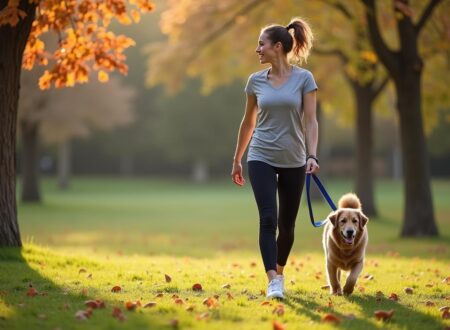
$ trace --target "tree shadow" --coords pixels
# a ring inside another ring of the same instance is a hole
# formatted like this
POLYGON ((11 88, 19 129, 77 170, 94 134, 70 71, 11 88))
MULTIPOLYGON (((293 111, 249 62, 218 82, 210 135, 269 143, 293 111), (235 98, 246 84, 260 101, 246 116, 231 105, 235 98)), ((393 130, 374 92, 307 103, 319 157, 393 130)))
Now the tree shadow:
POLYGON ((410 329, 441 329, 445 328, 445 324, 436 317, 426 314, 385 298, 379 298, 365 294, 363 295, 354 295, 344 298, 350 302, 359 306, 362 316, 352 316, 352 310, 348 310, 348 314, 344 314, 336 311, 333 307, 324 306, 319 304, 312 299, 304 298, 305 293, 298 291, 292 295, 287 297, 285 304, 292 308, 297 314, 306 316, 314 322, 320 322, 325 313, 332 313, 340 318, 342 321, 334 326, 346 329, 374 329, 387 328, 391 328, 410 329), (374 313, 377 310, 395 310, 392 319, 384 322, 375 320, 374 313))
MULTIPOLYGON (((132 313, 126 311, 122 302, 104 299, 107 308, 94 310, 90 318, 83 321, 75 319, 76 311, 86 310, 85 301, 100 298, 89 294, 89 289, 86 293, 80 288, 79 292, 74 292, 73 288, 69 288, 69 282, 67 287, 61 286, 40 274, 38 269, 45 266, 45 251, 42 256, 36 256, 33 250, 33 255, 26 260, 24 256, 24 248, 0 248, 0 329, 68 329, 78 328, 105 329, 124 328, 120 321, 112 316, 112 307, 120 307, 127 318, 126 327, 138 329, 151 328, 158 328, 162 326, 161 322, 151 320, 151 316, 140 313, 132 313), (37 290, 37 295, 33 296, 28 295, 31 287, 37 290)), ((65 265, 57 263, 58 267, 65 265)), ((76 262, 75 257, 71 261, 76 262)))

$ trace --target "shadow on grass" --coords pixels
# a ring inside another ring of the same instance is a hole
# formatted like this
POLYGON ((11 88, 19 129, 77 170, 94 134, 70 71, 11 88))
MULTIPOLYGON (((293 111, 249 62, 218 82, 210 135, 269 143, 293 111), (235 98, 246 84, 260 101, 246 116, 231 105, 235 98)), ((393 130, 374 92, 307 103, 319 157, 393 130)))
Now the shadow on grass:
MULTIPOLYGON (((98 298, 83 294, 81 287, 79 293, 75 293, 73 289, 66 288, 58 285, 48 278, 42 276, 34 267, 47 267, 43 260, 45 260, 45 255, 35 256, 42 251, 33 252, 28 261, 24 257, 26 248, 0 248, 0 329, 72 329, 76 328, 91 329, 109 329, 122 328, 139 329, 164 327, 159 323, 154 323, 142 314, 126 312, 122 303, 104 300, 107 308, 94 310, 90 318, 84 321, 76 320, 75 315, 78 310, 86 310, 85 301, 98 298), (112 317, 112 306, 119 306, 128 319, 123 323, 112 317), (37 290, 38 295, 32 297, 27 295, 30 285, 37 290)), ((56 267, 62 265, 57 262, 56 267)))
POLYGON ((297 292, 285 300, 285 304, 292 308, 297 314, 307 316, 312 322, 320 322, 325 313, 331 313, 339 317, 341 320, 337 327, 345 329, 379 329, 381 325, 383 329, 395 328, 408 329, 444 329, 446 325, 436 317, 426 314, 385 298, 378 299, 369 295, 354 295, 345 298, 351 303, 359 306, 353 310, 349 310, 347 314, 336 312, 333 307, 325 307, 310 299, 302 297, 306 294, 303 292, 297 292), (377 310, 394 310, 394 315, 391 320, 384 322, 375 320, 374 313, 377 310), (356 310, 360 310, 363 315, 359 317, 354 317, 350 314, 356 314, 356 310))

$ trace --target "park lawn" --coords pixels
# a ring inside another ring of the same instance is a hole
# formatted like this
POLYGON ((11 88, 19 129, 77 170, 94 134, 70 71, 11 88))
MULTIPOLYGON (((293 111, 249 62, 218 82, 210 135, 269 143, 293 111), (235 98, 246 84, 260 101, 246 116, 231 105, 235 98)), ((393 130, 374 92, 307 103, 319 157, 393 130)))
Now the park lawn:
MULTIPOLYGON (((296 241, 286 271, 287 300, 281 302, 284 313, 273 313, 279 303, 273 300, 265 306, 261 290, 266 290, 266 281, 257 245, 257 225, 256 208, 249 187, 240 189, 221 182, 205 185, 196 185, 176 181, 89 179, 76 179, 71 189, 65 192, 58 191, 53 180, 44 181, 44 202, 40 205, 19 204, 20 225, 25 244, 24 249, 0 249, 0 329, 58 329, 87 328, 103 329, 126 328, 172 329, 175 321, 180 329, 272 329, 274 319, 285 325, 287 329, 321 329, 337 327, 321 320, 328 312, 340 318, 339 327, 347 329, 443 329, 450 326, 449 320, 444 320, 439 308, 450 304, 449 276, 450 210, 450 181, 437 181, 433 183, 434 200, 441 237, 437 239, 399 239, 402 200, 400 183, 382 182, 377 185, 377 201, 380 206, 380 216, 369 221, 370 239, 366 264, 352 297, 333 297, 320 287, 325 286, 324 259, 321 249, 321 230, 311 227, 303 202, 296 229, 296 241), (86 310, 85 300, 101 299, 107 307, 93 311, 88 321, 75 320, 76 311, 86 310), (373 313, 377 310, 394 310, 394 316, 387 322, 376 320, 373 313), (133 311, 126 310, 125 303, 139 301, 143 304, 156 301, 155 307, 138 307, 133 311), (119 307, 127 320, 121 321, 111 315, 114 307, 119 307), (39 294, 33 297, 28 296, 30 282, 39 294), (204 289, 198 292, 191 289, 195 283, 200 283, 204 289), (204 299, 216 296, 209 307, 203 304, 204 299), (387 298, 394 292, 401 298, 396 302, 387 298), (123 289, 116 293, 110 291, 116 285, 123 289), (412 294, 405 293, 406 286, 412 289, 412 294), (171 275, 171 282, 166 281, 165 274, 171 275), (174 294, 179 296, 178 305, 173 298, 174 294)), ((349 182, 326 182, 328 189, 334 200, 351 188, 349 182)), ((323 217, 330 211, 326 205, 315 201, 315 211, 318 217, 323 217)))
POLYGON ((272 329, 272 321, 276 320, 290 329, 329 329, 336 325, 322 321, 326 314, 333 314, 340 319, 339 327, 346 329, 443 329, 450 326, 450 320, 443 320, 439 308, 450 304, 449 284, 445 280, 450 273, 448 262, 419 258, 408 258, 392 255, 367 258, 365 267, 354 294, 348 298, 331 296, 321 288, 325 283, 322 255, 318 253, 293 255, 286 273, 287 298, 283 302, 271 301, 265 306, 266 281, 261 271, 262 266, 256 255, 252 258, 222 255, 211 258, 127 255, 122 254, 81 256, 65 254, 28 244, 22 251, 4 249, 1 253, 2 269, 0 276, 0 327, 7 329, 171 329, 173 321, 182 329, 272 329), (85 301, 99 299, 105 303, 105 309, 95 309, 88 320, 78 320, 74 317, 78 311, 86 310, 85 301), (375 319, 374 312, 378 310, 395 311, 392 319, 385 322, 375 319), (111 315, 114 307, 119 307, 126 319, 121 321, 111 315), (133 311, 128 311, 125 306, 128 301, 142 304, 133 311), (32 297, 28 296, 30 282, 39 295, 32 297), (192 286, 197 283, 201 284, 203 291, 194 291, 192 286), (396 293, 400 300, 394 301, 388 299, 392 293, 396 293), (215 296, 208 306, 204 304, 204 300, 215 296), (118 285, 122 291, 115 293, 110 291, 118 285), (156 302, 154 307, 142 307, 149 302, 156 302), (412 288, 412 294, 404 293, 406 287, 412 288), (171 277, 171 282, 166 282, 165 273, 171 277))

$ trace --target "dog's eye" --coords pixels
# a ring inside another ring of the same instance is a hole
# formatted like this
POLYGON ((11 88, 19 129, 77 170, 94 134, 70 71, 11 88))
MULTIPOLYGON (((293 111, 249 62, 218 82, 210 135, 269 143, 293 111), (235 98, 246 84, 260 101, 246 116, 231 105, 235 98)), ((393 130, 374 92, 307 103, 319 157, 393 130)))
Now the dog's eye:
POLYGON ((358 220, 354 219, 351 221, 355 224, 358 222, 356 221, 358 220))
POLYGON ((348 220, 345 218, 344 218, 340 220, 340 223, 344 223, 348 220))

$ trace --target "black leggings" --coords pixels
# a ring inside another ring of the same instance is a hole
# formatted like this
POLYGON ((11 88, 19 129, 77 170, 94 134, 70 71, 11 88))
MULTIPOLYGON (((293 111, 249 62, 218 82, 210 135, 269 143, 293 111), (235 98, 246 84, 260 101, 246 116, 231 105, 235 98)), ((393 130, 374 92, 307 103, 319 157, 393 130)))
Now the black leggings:
POLYGON ((276 270, 276 265, 285 266, 294 241, 294 234, 295 222, 298 211, 305 178, 305 166, 294 168, 283 168, 275 167, 260 161, 248 161, 248 171, 259 212, 260 220, 259 243, 263 261, 266 272, 270 270, 276 270), (279 212, 277 212, 277 190, 278 188, 279 212), (277 224, 279 231, 277 239, 276 234, 277 224))

